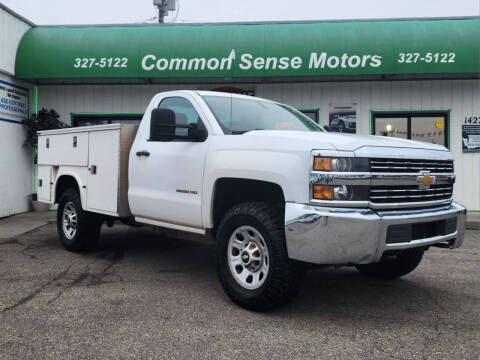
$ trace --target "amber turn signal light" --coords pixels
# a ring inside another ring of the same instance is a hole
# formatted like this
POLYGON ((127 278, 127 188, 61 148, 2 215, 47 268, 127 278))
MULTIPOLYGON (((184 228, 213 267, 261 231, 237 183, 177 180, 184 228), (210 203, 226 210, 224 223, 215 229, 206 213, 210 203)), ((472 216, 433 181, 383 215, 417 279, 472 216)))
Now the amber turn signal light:
POLYGON ((333 186, 325 185, 314 185, 313 188, 313 198, 319 200, 332 200, 333 198, 333 186))
POLYGON ((313 170, 318 171, 331 171, 332 169, 332 160, 331 158, 319 157, 315 157, 314 159, 314 163, 313 170))

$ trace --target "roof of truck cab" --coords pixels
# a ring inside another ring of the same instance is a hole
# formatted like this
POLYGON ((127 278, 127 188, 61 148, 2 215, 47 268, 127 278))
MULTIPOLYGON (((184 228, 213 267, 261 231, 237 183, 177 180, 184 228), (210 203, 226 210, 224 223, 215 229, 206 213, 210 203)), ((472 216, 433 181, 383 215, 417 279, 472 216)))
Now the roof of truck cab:
POLYGON ((250 100, 256 100, 254 101, 261 100, 259 101, 273 102, 270 100, 258 97, 254 97, 247 95, 233 93, 217 91, 206 91, 200 90, 202 91, 192 91, 194 92, 201 96, 212 96, 221 97, 240 98, 250 100))

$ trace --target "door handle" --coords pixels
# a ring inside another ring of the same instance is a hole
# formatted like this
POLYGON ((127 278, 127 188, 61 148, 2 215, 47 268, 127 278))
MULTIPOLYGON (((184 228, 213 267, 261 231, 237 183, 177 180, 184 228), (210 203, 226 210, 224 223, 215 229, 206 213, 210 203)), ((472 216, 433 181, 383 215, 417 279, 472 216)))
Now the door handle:
POLYGON ((144 151, 140 151, 136 152, 136 155, 139 156, 148 156, 146 157, 150 156, 150 152, 149 152, 145 150, 144 151))

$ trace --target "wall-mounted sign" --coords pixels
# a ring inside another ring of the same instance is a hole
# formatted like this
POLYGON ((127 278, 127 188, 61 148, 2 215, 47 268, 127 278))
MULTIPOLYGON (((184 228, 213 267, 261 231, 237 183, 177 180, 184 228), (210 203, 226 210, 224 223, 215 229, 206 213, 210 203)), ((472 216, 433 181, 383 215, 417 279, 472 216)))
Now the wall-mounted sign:
POLYGON ((462 149, 463 153, 480 153, 480 124, 462 124, 462 149))
POLYGON ((0 114, 11 116, 17 118, 22 119, 28 116, 29 112, 29 95, 28 97, 29 90, 25 88, 0 80, 0 114))
POLYGON ((17 50, 15 72, 16 77, 32 79, 60 78, 64 79, 79 78, 225 78, 319 77, 324 76, 434 74, 479 73, 479 53, 480 19, 471 20, 375 21, 329 22, 262 24, 138 26, 74 27, 36 27, 29 30, 23 37, 17 50))
POLYGON ((329 107, 329 124, 331 132, 350 133, 356 133, 356 103, 351 104, 336 105, 330 104, 329 107))

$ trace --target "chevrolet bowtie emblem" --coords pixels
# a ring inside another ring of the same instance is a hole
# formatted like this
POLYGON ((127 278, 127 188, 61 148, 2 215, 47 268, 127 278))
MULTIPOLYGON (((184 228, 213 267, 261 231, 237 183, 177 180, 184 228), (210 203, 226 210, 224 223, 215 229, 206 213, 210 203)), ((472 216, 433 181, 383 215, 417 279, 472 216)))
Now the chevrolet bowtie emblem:
POLYGON ((422 189, 428 189, 432 183, 433 185, 435 181, 435 176, 431 176, 429 172, 422 172, 422 175, 417 177, 417 183, 419 183, 419 187, 422 189))

